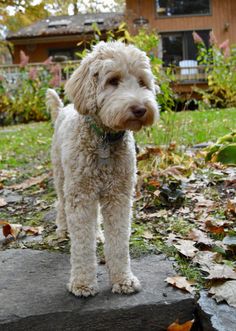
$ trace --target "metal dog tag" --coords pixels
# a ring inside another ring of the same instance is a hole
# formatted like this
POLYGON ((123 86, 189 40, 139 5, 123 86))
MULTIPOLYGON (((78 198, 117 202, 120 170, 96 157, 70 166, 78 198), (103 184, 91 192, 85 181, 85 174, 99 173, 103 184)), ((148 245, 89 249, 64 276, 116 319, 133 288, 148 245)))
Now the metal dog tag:
POLYGON ((98 149, 99 165, 108 165, 110 161, 110 148, 109 144, 108 144, 104 142, 103 142, 99 145, 98 149))

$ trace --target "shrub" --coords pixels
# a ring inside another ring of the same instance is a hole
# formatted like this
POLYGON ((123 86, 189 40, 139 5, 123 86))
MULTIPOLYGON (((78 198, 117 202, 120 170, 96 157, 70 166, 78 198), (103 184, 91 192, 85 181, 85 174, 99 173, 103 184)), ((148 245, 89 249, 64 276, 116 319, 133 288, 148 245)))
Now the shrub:
POLYGON ((28 62, 28 57, 21 51, 21 62, 20 64, 21 68, 19 72, 9 77, 9 73, 4 76, 6 77, 1 76, 0 83, 0 124, 4 125, 20 123, 26 123, 32 121, 41 121, 48 120, 50 115, 45 106, 45 92, 49 86, 60 87, 60 69, 57 65, 53 65, 50 59, 46 60, 44 64, 40 68, 32 67, 31 68, 27 66, 28 62))
POLYGON ((198 93, 202 95, 203 104, 202 104, 204 108, 209 107, 223 108, 232 107, 236 107, 236 50, 235 46, 230 48, 228 40, 224 41, 221 45, 218 45, 215 37, 212 31, 210 34, 210 47, 208 48, 195 32, 193 36, 198 48, 198 58, 197 56, 198 63, 206 66, 206 70, 208 83, 208 89, 206 90, 197 89, 198 93))

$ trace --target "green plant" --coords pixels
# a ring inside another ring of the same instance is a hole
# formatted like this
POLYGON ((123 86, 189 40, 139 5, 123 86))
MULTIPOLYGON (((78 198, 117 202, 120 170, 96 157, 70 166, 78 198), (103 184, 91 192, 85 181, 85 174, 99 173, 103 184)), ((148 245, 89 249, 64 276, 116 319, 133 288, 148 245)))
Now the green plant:
POLYGON ((201 94, 203 102, 199 104, 204 108, 209 107, 227 108, 226 107, 236 107, 236 49, 234 45, 230 48, 228 40, 224 41, 221 45, 218 45, 215 37, 212 31, 210 34, 210 46, 211 47, 207 48, 202 39, 195 32, 193 36, 198 48, 198 55, 197 59, 199 64, 206 66, 206 70, 208 85, 208 90, 197 89, 197 92, 201 94))
POLYGON ((219 162, 226 164, 236 164, 236 131, 235 131, 230 134, 228 134, 223 137, 219 138, 215 144, 211 146, 206 149, 206 158, 205 156, 206 161, 219 162))
POLYGON ((22 51, 21 56, 21 70, 16 74, 14 84, 10 81, 7 74, 0 79, 0 124, 4 125, 20 123, 26 123, 32 121, 43 121, 49 119, 50 115, 45 106, 45 93, 48 87, 52 86, 56 88, 60 88, 60 76, 61 70, 59 65, 53 65, 49 59, 39 68, 27 66, 28 62, 28 58, 22 51))

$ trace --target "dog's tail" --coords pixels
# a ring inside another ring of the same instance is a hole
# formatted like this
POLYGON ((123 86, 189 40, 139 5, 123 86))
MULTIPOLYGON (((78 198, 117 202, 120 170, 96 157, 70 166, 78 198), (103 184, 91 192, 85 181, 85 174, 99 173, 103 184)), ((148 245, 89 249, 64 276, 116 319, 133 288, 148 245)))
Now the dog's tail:
POLYGON ((57 118, 59 112, 64 106, 64 105, 58 94, 57 94, 55 90, 51 89, 48 89, 46 93, 46 101, 47 109, 49 109, 51 114, 51 118, 53 123, 54 124, 57 118))

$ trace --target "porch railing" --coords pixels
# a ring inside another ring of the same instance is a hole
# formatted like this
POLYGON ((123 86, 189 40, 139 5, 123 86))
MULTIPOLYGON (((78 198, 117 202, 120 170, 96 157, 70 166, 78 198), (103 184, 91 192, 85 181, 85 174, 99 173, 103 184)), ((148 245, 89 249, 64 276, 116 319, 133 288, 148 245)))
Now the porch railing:
MULTIPOLYGON (((168 67, 163 67, 162 70, 170 70, 175 79, 175 82, 182 84, 189 84, 199 82, 206 82, 207 78, 206 66, 200 66, 192 67, 187 66, 185 67, 174 66, 168 67)), ((67 62, 63 62, 57 63, 55 62, 49 65, 41 63, 31 63, 27 65, 28 72, 31 68, 35 68, 38 70, 43 70, 43 68, 48 68, 49 72, 56 64, 60 72, 59 75, 62 82, 66 81, 74 70, 76 68, 79 66, 80 61, 71 61, 67 62)), ((21 76, 21 72, 22 68, 17 64, 10 65, 0 65, 0 75, 8 81, 8 83, 15 83, 21 76)))
MULTIPOLYGON (((202 65, 199 65, 194 67, 186 66, 182 67, 178 66, 174 66, 168 67, 168 71, 169 70, 174 77, 176 83, 185 84, 197 83, 206 82, 208 74, 207 70, 210 68, 202 65)), ((167 70, 167 68, 164 68, 164 70, 167 70)))

